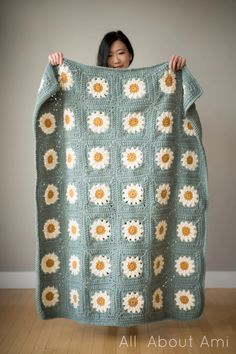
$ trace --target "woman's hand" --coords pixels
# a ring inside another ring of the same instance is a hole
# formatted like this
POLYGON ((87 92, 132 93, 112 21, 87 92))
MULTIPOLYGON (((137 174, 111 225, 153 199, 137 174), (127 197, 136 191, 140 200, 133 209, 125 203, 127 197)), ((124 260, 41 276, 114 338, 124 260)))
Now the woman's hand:
POLYGON ((60 65, 62 64, 64 59, 63 54, 62 52, 57 52, 50 54, 48 57, 49 62, 53 65, 60 65))
POLYGON ((172 56, 169 62, 169 69, 171 69, 173 71, 177 70, 181 70, 186 64, 186 59, 180 56, 172 56))

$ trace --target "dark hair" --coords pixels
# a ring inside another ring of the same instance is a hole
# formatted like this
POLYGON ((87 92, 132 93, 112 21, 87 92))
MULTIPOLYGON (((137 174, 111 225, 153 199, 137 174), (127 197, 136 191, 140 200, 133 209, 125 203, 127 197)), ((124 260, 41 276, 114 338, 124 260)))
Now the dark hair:
POLYGON ((113 42, 117 40, 121 40, 126 46, 130 54, 132 54, 132 57, 130 61, 129 66, 132 62, 134 57, 134 52, 131 44, 129 40, 125 34, 121 31, 120 30, 116 31, 112 31, 105 34, 100 44, 97 56, 97 65, 99 66, 103 66, 107 67, 107 62, 108 58, 109 50, 113 42))

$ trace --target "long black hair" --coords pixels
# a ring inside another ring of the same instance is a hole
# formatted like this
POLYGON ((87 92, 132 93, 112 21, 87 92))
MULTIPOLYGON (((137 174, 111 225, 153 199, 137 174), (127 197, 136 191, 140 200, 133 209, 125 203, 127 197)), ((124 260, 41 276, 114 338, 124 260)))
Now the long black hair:
POLYGON ((132 54, 132 57, 130 61, 129 66, 132 62, 134 57, 134 52, 131 44, 129 40, 125 34, 121 31, 120 30, 116 31, 112 31, 105 34, 100 44, 97 56, 97 65, 106 67, 109 65, 107 65, 109 50, 112 44, 115 40, 121 40, 126 46, 130 54, 132 54))

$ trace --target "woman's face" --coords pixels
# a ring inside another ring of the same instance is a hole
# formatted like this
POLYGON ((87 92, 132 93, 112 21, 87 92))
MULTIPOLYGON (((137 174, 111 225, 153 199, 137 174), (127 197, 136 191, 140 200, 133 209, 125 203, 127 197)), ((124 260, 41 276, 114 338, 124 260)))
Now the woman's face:
POLYGON ((111 46, 108 54, 108 58, 107 63, 108 67, 115 68, 128 68, 130 64, 129 65, 131 58, 132 60, 132 54, 130 54, 126 46, 122 41, 118 40, 117 40, 113 42, 111 46))

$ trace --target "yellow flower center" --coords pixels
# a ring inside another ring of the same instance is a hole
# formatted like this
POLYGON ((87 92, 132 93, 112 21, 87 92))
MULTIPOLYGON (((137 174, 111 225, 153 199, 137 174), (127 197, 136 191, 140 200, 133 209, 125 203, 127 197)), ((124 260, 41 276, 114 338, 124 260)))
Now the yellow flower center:
POLYGON ((164 227, 162 225, 159 230, 159 232, 161 235, 164 231, 164 227))
POLYGON ((49 268, 53 266, 54 264, 54 260, 52 259, 48 259, 46 262, 47 267, 49 267, 49 268))
POLYGON ((188 129, 192 130, 193 128, 192 124, 188 121, 187 125, 188 129))
POLYGON ((127 159, 128 157, 128 161, 135 161, 136 159, 137 158, 135 153, 129 153, 127 159))
POLYGON ((172 76, 170 75, 168 75, 165 80, 165 81, 166 86, 172 86, 173 82, 172 76))
POLYGON ((47 160, 48 160, 49 165, 50 164, 53 163, 53 156, 51 155, 49 155, 47 160))
POLYGON ((49 190, 48 193, 48 199, 49 199, 53 198, 54 194, 55 193, 51 190, 49 190))
POLYGON ((165 189, 164 188, 161 192, 161 197, 164 198, 167 196, 167 190, 165 189))
POLYGON ((51 120, 48 118, 45 120, 45 126, 48 128, 50 128, 52 124, 51 120))
POLYGON ((137 233, 137 227, 133 225, 129 227, 128 230, 129 234, 134 235, 137 233))
POLYGON ((49 224, 47 227, 48 232, 51 233, 55 231, 55 226, 53 224, 49 224))
POLYGON ((74 191, 75 190, 71 189, 69 190, 69 194, 71 198, 74 197, 74 191))
POLYGON ((170 119, 167 115, 163 120, 163 125, 164 127, 168 127, 170 124, 170 119))
POLYGON ((167 153, 162 156, 162 160, 164 163, 168 162, 169 158, 169 154, 167 153))
POLYGON ((193 195, 191 191, 186 191, 184 194, 184 198, 187 200, 191 200, 193 197, 193 195))
POLYGON ((95 161, 98 162, 102 161, 103 160, 103 156, 102 153, 98 152, 96 152, 94 156, 95 161))
POLYGON ((49 291, 46 295, 46 299, 49 301, 52 301, 54 297, 54 296, 53 292, 49 291))
POLYGON ((70 117, 71 116, 67 115, 65 117, 65 123, 68 125, 70 122, 70 117))
POLYGON ((71 228, 71 232, 72 234, 76 234, 77 232, 77 227, 74 225, 72 225, 71 228))
POLYGON ((130 91, 131 93, 135 93, 139 91, 139 86, 136 84, 131 84, 130 87, 130 91))
POLYGON ((190 228, 186 226, 184 227, 182 227, 182 232, 184 236, 188 236, 190 233, 190 228))
POLYGON ((103 122, 102 118, 98 117, 97 117, 95 118, 94 119, 94 125, 96 126, 100 126, 104 123, 103 122))
POLYGON ((132 307, 136 307, 138 303, 138 301, 136 297, 133 297, 129 299, 128 302, 129 306, 132 307))
POLYGON ((132 128, 133 127, 137 126, 138 122, 138 118, 137 117, 133 117, 129 120, 129 124, 132 128))
POLYGON ((72 262, 72 268, 76 269, 77 267, 77 262, 78 261, 74 260, 72 262))
POLYGON ((98 261, 96 264, 96 269, 101 270, 105 268, 105 265, 103 261, 98 261))
POLYGON ((64 83, 67 83, 68 79, 67 74, 63 72, 62 72, 60 76, 60 80, 64 83))
POLYGON ((93 87, 95 92, 101 92, 103 88, 103 87, 100 83, 96 83, 96 85, 95 83, 93 87))
POLYGON ((188 269, 188 267, 189 267, 187 262, 184 261, 180 263, 180 268, 184 270, 188 269))
POLYGON ((137 191, 135 189, 132 189, 128 192, 128 196, 133 199, 134 198, 138 197, 137 196, 137 191))
POLYGON ((96 190, 95 194, 96 198, 102 198, 104 195, 104 191, 101 189, 97 189, 99 190, 96 190))
POLYGON ((187 163, 191 165, 193 162, 193 157, 189 155, 187 158, 187 163))
POLYGON ((189 298, 187 296, 183 295, 180 297, 180 299, 181 303, 186 304, 189 302, 189 298))
POLYGON ((128 268, 130 271, 134 271, 137 267, 137 266, 136 262, 132 261, 134 262, 129 262, 128 264, 128 268))
POLYGON ((104 298, 100 296, 100 297, 97 298, 97 304, 101 306, 103 306, 105 303, 105 299, 104 298))
POLYGON ((99 234, 104 234, 105 232, 105 227, 102 225, 100 225, 96 227, 96 233, 99 234))

